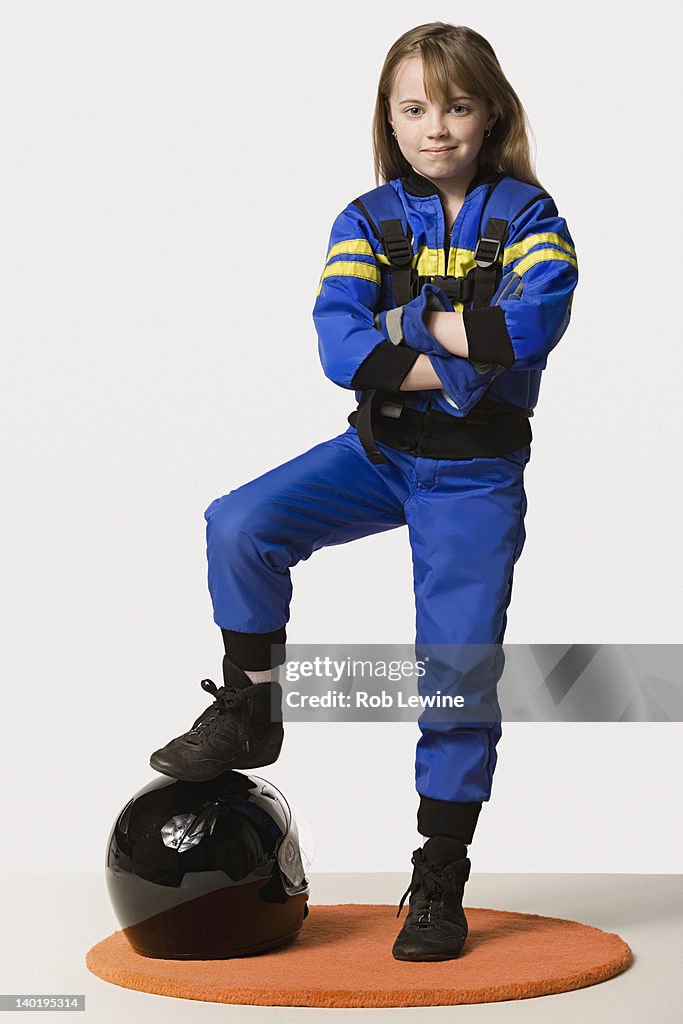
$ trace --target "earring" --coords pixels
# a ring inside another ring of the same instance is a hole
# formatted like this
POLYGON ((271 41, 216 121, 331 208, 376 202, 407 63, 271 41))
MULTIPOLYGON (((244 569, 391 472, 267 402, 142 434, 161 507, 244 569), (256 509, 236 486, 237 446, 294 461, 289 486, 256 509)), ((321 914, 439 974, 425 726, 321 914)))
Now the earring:
POLYGON ((393 137, 396 138, 397 138, 397 135, 394 129, 392 132, 393 137))
POLYGON ((491 129, 486 129, 484 135, 486 138, 490 137, 491 133, 491 129))

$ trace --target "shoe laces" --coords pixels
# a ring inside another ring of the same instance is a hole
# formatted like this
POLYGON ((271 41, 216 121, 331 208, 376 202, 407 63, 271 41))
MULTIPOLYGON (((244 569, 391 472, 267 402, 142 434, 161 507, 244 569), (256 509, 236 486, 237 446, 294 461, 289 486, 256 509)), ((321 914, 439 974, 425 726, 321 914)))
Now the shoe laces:
POLYGON ((415 869, 410 885, 401 898, 396 916, 399 917, 407 896, 415 894, 419 890, 423 891, 427 906, 418 918, 418 923, 431 923, 431 912, 433 902, 442 902, 445 885, 444 873, 442 869, 435 866, 428 861, 421 847, 413 853, 411 860, 415 869))
POLYGON ((210 679, 203 679, 200 684, 203 689, 214 696, 214 701, 199 717, 187 734, 188 741, 194 743, 199 742, 200 734, 213 724, 220 714, 231 708, 241 708, 242 712, 237 722, 235 723, 239 740, 245 744, 245 749, 249 750, 249 743, 244 726, 245 709, 242 692, 234 687, 217 687, 214 681, 210 679))

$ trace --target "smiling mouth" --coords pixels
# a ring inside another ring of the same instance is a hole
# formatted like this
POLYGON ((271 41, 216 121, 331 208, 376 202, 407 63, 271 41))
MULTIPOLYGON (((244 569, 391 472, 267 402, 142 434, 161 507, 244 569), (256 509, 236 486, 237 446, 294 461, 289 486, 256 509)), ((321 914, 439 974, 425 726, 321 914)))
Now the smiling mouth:
POLYGON ((422 150, 425 152, 439 153, 443 152, 447 152, 451 151, 454 147, 442 147, 440 148, 433 148, 422 150))

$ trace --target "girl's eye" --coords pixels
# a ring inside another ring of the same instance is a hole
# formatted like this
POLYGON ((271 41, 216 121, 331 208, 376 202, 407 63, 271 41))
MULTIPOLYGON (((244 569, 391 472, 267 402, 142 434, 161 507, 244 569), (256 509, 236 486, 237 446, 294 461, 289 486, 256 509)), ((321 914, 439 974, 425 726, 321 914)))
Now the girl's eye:
MULTIPOLYGON (((460 104, 455 104, 449 109, 455 109, 456 107, 463 111, 467 111, 470 109, 465 106, 460 104)), ((406 113, 410 114, 412 111, 421 110, 423 109, 417 106, 413 106, 415 107, 407 108, 406 113)))

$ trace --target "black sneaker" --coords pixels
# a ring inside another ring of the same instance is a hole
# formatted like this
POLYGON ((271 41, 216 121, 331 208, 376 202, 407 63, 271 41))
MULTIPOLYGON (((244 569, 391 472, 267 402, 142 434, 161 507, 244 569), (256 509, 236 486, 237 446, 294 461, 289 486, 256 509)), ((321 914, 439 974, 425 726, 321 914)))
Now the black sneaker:
POLYGON ((211 679, 203 679, 200 686, 216 698, 194 723, 190 730, 174 739, 151 755, 149 763, 152 768, 161 773, 183 781, 208 781, 229 770, 253 768, 272 764, 279 756, 283 740, 282 707, 282 689, 278 682, 254 684, 245 673, 225 655, 223 661, 224 686, 219 689, 211 679), (271 721, 271 700, 275 701, 274 716, 280 720, 271 721))
POLYGON ((411 884, 401 899, 397 916, 399 916, 406 897, 411 893, 408 916, 392 948, 392 954, 395 959, 403 961, 437 961, 453 959, 460 955, 468 933, 468 925, 462 906, 464 884, 469 878, 471 863, 467 857, 453 861, 443 867, 438 867, 429 861, 422 848, 413 852, 412 861, 414 868, 411 884))

